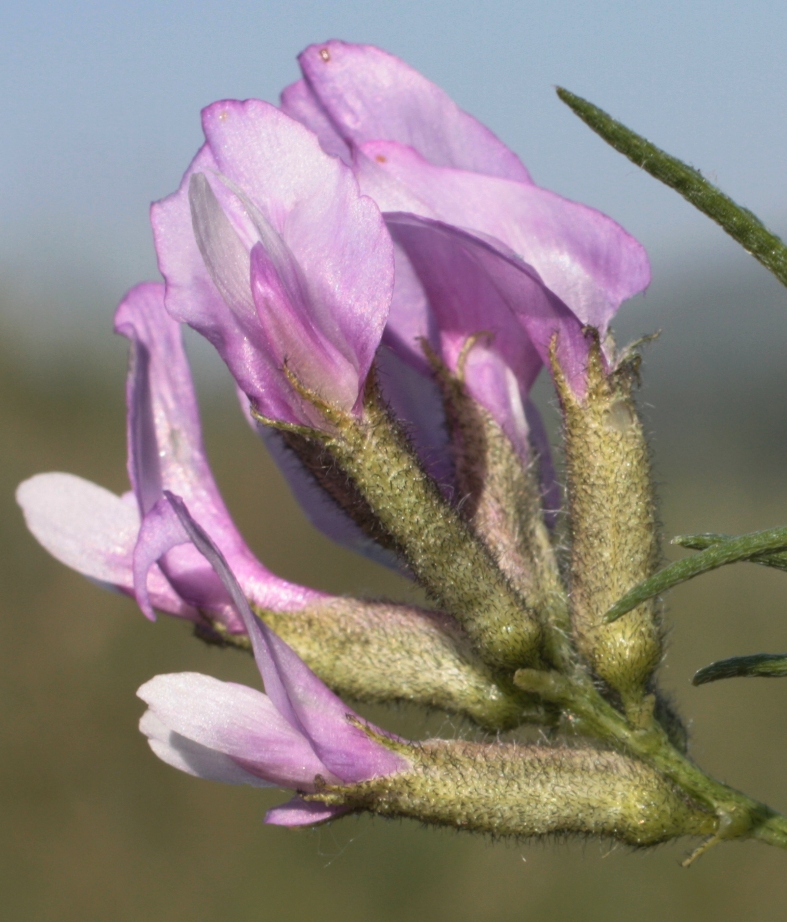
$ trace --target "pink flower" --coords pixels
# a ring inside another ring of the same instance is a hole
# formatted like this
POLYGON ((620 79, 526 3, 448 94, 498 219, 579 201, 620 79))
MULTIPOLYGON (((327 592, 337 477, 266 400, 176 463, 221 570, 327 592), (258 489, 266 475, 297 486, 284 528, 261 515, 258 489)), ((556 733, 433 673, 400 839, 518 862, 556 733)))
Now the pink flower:
POLYGON ((388 316, 393 283, 393 247, 378 208, 359 192, 353 173, 339 161, 325 154, 312 133, 271 105, 253 100, 217 102, 202 112, 206 141, 188 170, 178 192, 152 207, 152 220, 160 268, 167 282, 166 305, 172 316, 191 325, 210 340, 225 360, 238 384, 258 413, 276 420, 320 428, 326 423, 294 387, 290 375, 336 408, 359 415, 363 387, 388 316))
POLYGON ((326 598, 324 594, 280 580, 256 559, 235 526, 217 488, 204 452, 197 403, 179 326, 164 310, 162 284, 142 284, 131 291, 118 308, 115 328, 132 342, 132 353, 127 388, 128 416, 128 467, 133 493, 119 497, 99 486, 67 473, 40 474, 21 484, 16 495, 31 531, 46 549, 65 564, 102 583, 138 597, 147 616, 153 618, 153 608, 197 621, 202 620, 198 608, 210 613, 234 633, 246 631, 221 581, 207 562, 192 546, 176 547, 163 556, 160 549, 169 540, 155 507, 167 489, 177 492, 196 511, 233 567, 248 599, 263 608, 282 611, 295 610, 326 598), (134 574, 150 570, 150 562, 161 560, 151 571, 141 595, 134 574))
MULTIPOLYGON (((651 273, 643 248, 615 222, 591 208, 567 200, 535 185, 523 164, 491 132, 458 107, 442 91, 398 59, 374 47, 331 41, 307 48, 299 58, 304 78, 283 91, 282 108, 316 132, 324 148, 352 165, 363 191, 378 202, 397 242, 397 286, 385 339, 417 365, 421 360, 418 338, 426 336, 450 364, 456 336, 478 331, 482 313, 495 336, 489 348, 516 379, 523 404, 555 333, 559 333, 559 358, 570 383, 581 393, 584 383, 582 356, 588 349, 581 329, 588 324, 599 330, 602 340, 620 303, 648 286, 651 273), (489 290, 474 314, 457 307, 448 318, 444 306, 446 285, 452 295, 463 286, 449 285, 454 269, 438 277, 424 249, 452 249, 467 278, 469 252, 482 278, 474 287, 489 290), (520 324, 519 337, 496 305, 500 295, 520 324), (517 261, 525 278, 510 287, 511 267, 517 261), (447 327, 449 344, 440 340, 447 327), (430 234, 442 238, 428 245, 430 234), (403 212, 408 231, 401 231, 403 212)), ((489 408, 500 403, 494 392, 501 388, 503 377, 498 371, 489 385, 490 364, 481 361, 478 380, 468 368, 469 385, 489 408)), ((509 429, 517 410, 514 402, 500 421, 509 429)))
MULTIPOLYGON (((302 793, 315 793, 319 778, 330 784, 352 783, 407 769, 409 762, 362 730, 359 718, 311 672, 286 643, 252 614, 242 590, 218 548, 192 518, 181 499, 168 493, 157 507, 173 544, 189 542, 209 563, 224 586, 250 638, 266 692, 192 673, 160 675, 143 685, 137 694, 149 705, 139 724, 155 753, 166 763, 199 777, 231 783, 288 787, 302 793)), ((283 825, 301 825, 327 820, 345 809, 296 798, 267 814, 267 822, 283 825)), ((369 728, 378 737, 383 733, 376 728, 369 728)))

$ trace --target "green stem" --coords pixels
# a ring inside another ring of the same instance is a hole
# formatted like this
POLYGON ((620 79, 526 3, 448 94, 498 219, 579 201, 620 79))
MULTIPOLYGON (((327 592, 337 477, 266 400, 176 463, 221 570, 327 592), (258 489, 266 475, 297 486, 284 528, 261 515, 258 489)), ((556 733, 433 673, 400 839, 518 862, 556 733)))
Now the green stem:
POLYGON ((579 672, 570 677, 523 668, 515 674, 515 683, 522 689, 539 694, 546 700, 556 703, 570 716, 579 732, 592 736, 644 761, 662 773, 695 801, 711 809, 719 818, 717 837, 721 839, 743 837, 753 838, 787 850, 787 818, 752 798, 708 776, 688 758, 673 747, 662 728, 644 707, 639 725, 633 724, 604 699, 585 675, 579 672))
POLYGON ((694 206, 718 224, 785 285, 787 285, 787 246, 778 236, 766 228, 754 214, 736 203, 703 177, 700 172, 667 153, 629 129, 589 102, 562 88, 557 88, 557 94, 586 124, 615 149, 656 178, 675 190, 694 206))

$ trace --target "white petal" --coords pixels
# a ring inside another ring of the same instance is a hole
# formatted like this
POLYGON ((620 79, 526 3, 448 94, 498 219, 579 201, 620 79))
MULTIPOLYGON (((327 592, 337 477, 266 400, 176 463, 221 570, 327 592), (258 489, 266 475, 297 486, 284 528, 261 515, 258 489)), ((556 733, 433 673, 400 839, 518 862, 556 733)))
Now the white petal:
POLYGON ((64 564, 94 579, 130 590, 132 585, 131 558, 140 523, 138 511, 132 498, 122 498, 91 482, 67 473, 38 474, 23 483, 17 489, 16 498, 23 511, 28 528, 45 549, 64 564))
POLYGON ((334 778, 314 752, 308 739, 281 715, 268 696, 254 689, 195 673, 180 673, 156 676, 139 689, 138 694, 167 729, 200 746, 227 756, 248 770, 272 783, 290 787, 311 786, 316 775, 321 774, 327 778, 334 778))
POLYGON ((170 730, 153 711, 148 710, 140 721, 139 728, 143 734, 147 736, 150 747, 161 760, 174 767, 197 777, 233 784, 248 784, 258 786, 270 786, 268 782, 244 770, 228 756, 186 738, 170 730))

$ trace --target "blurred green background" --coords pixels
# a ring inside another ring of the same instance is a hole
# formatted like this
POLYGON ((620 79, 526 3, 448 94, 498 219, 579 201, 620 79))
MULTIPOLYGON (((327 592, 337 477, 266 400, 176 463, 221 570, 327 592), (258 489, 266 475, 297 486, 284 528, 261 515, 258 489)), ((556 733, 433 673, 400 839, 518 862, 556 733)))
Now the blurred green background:
MULTIPOLYGON (((126 489, 124 432, 125 345, 106 334, 64 363, 46 368, 18 350, 10 303, 0 306, 0 413, 3 435, 0 501, 2 639, 0 643, 0 918, 12 920, 190 920, 454 920, 717 920, 782 918, 787 892, 787 855, 752 843, 715 848, 688 871, 678 867, 689 842, 640 853, 596 842, 496 843, 405 822, 353 817, 317 830, 291 831, 263 826, 265 808, 283 799, 280 793, 221 786, 184 776, 154 758, 135 726, 143 708, 134 691, 156 672, 194 670, 256 684, 253 663, 242 654, 205 647, 174 619, 148 624, 128 599, 102 591, 48 557, 25 531, 12 494, 18 481, 39 471, 57 469, 78 473, 119 492, 126 489)), ((787 522, 785 375, 787 297, 746 255, 723 247, 658 272, 652 291, 623 309, 617 328, 619 343, 663 327, 662 339, 646 348, 642 402, 652 438, 665 533, 751 530, 787 522)), ((787 576, 742 564, 674 590, 668 601, 669 653, 661 676, 692 726, 692 752, 709 771, 780 809, 787 809, 787 685, 777 680, 742 680, 692 690, 692 672, 716 658, 749 652, 787 650, 787 576)), ((407 595, 412 591, 385 572, 334 547, 310 529, 239 413, 227 380, 210 370, 201 375, 207 446, 226 499, 247 539, 270 568, 294 580, 339 592, 407 595)), ((418 736, 458 730, 443 717, 380 709, 372 714, 382 725, 418 736)), ((538 396, 554 428, 557 416, 545 383, 538 396)))

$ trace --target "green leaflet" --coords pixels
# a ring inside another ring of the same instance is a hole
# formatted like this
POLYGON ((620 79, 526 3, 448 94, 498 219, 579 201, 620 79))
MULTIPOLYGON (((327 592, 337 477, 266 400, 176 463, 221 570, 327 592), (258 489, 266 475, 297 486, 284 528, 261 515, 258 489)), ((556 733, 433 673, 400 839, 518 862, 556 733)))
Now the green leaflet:
MULTIPOLYGON (((729 540, 734 537, 730 535, 705 533, 705 534, 678 536, 672 539, 671 543, 679 546, 696 550, 703 550, 707 548, 729 540)), ((771 552, 757 555, 747 559, 747 562, 754 563, 787 571, 787 552, 771 552)))
POLYGON ((606 622, 613 622, 643 602, 679 584, 703 573, 734 562, 755 558, 767 552, 787 550, 787 528, 781 527, 730 538, 710 546, 693 557, 675 562, 637 585, 614 604, 605 615, 606 622))
POLYGON ((692 684, 697 686, 722 679, 737 677, 780 677, 787 676, 787 655, 777 654, 755 654, 746 656, 739 656, 717 661, 699 670, 692 679, 692 684))
POLYGON ((767 229, 753 213, 737 204, 702 176, 700 172, 665 152, 641 136, 632 131, 592 104, 558 86, 557 94, 586 124, 615 149, 656 178, 679 193, 695 207, 713 220, 783 283, 787 286, 787 246, 779 237, 767 229))

